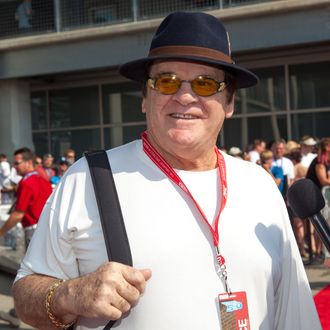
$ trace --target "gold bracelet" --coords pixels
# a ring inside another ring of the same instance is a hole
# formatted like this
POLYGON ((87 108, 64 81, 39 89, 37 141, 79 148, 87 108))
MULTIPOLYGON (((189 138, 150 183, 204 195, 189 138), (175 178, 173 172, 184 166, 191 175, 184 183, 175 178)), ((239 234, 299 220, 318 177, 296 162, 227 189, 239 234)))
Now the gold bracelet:
POLYGON ((52 323, 52 324, 61 329, 67 329, 75 323, 75 321, 71 322, 68 324, 64 324, 57 319, 54 315, 51 310, 51 302, 54 294, 59 285, 66 281, 62 279, 61 280, 57 280, 49 289, 46 296, 45 304, 47 315, 50 320, 52 323))

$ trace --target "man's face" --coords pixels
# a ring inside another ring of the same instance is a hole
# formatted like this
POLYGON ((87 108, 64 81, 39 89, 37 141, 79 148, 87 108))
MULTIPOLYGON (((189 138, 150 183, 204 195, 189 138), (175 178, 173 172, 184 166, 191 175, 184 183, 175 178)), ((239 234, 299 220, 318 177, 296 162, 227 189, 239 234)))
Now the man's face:
POLYGON ((285 151, 285 147, 283 143, 280 143, 276 144, 273 151, 274 153, 275 158, 277 159, 281 158, 285 155, 286 149, 285 151))
POLYGON ((52 157, 48 157, 43 160, 43 165, 48 168, 49 167, 51 167, 53 163, 53 159, 52 157))
POLYGON ((70 152, 66 154, 66 158, 71 159, 75 159, 75 154, 72 152, 70 152))
POLYGON ((304 155, 308 153, 311 153, 313 150, 314 146, 308 146, 302 143, 301 146, 301 153, 304 155))
POLYGON ((258 147, 256 148, 259 153, 261 153, 265 151, 266 149, 266 143, 264 142, 262 142, 256 146, 258 147))
POLYGON ((60 163, 59 166, 59 170, 62 174, 63 173, 68 169, 68 165, 65 163, 60 163))
MULTIPOLYGON (((192 90, 190 84, 183 81, 181 87, 176 94, 170 95, 164 95, 154 90, 147 86, 147 93, 142 104, 142 110, 146 115, 148 131, 155 143, 167 152, 175 155, 180 150, 193 150, 197 148, 201 150, 209 150, 215 146, 216 140, 225 118, 231 117, 233 112, 233 100, 228 103, 228 96, 226 90, 207 97, 198 96, 192 90)), ((218 81, 224 81, 224 72, 219 69, 201 64, 173 61, 156 63, 152 65, 149 76, 153 78, 162 73, 169 73, 174 74, 182 80, 191 80, 201 75, 210 77, 218 81)))
POLYGON ((40 157, 36 157, 35 160, 35 167, 37 168, 42 166, 42 159, 40 157))
POLYGON ((24 160, 22 155, 20 154, 18 154, 14 156, 14 160, 13 164, 16 170, 19 175, 23 176, 30 171, 31 171, 31 165, 33 168, 32 162, 31 160, 27 161, 24 160))
POLYGON ((70 151, 71 152, 67 152, 65 156, 66 158, 66 159, 71 166, 75 161, 75 153, 70 151))

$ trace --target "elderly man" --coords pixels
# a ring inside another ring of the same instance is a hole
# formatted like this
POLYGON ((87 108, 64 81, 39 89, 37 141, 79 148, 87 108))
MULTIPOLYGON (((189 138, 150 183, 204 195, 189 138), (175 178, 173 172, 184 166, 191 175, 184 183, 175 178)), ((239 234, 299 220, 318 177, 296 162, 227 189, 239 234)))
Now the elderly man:
POLYGON ((294 168, 292 161, 288 158, 284 156, 286 153, 286 145, 284 140, 280 140, 273 142, 273 143, 271 148, 274 155, 274 159, 272 165, 274 166, 281 167, 284 175, 282 193, 283 196, 286 200, 286 196, 288 188, 293 182, 295 177, 294 168))
POLYGON ((122 75, 145 84, 142 111, 146 114, 147 131, 142 135, 142 139, 108 151, 135 265, 131 267, 108 261, 97 207, 86 160, 82 158, 71 167, 59 184, 58 188, 45 207, 38 231, 22 264, 13 289, 17 308, 23 320, 38 328, 65 328, 74 322, 77 329, 103 329, 108 320, 118 320, 114 327, 125 330, 210 329, 240 329, 321 329, 304 270, 289 222, 283 200, 273 180, 262 168, 222 153, 216 147, 216 140, 225 119, 233 115, 235 89, 251 86, 257 83, 256 75, 239 66, 231 59, 228 34, 222 24, 213 16, 202 13, 185 13, 177 12, 166 17, 159 27, 152 41, 148 57, 125 64, 120 69, 122 75), (46 296, 49 305, 45 309, 46 296))

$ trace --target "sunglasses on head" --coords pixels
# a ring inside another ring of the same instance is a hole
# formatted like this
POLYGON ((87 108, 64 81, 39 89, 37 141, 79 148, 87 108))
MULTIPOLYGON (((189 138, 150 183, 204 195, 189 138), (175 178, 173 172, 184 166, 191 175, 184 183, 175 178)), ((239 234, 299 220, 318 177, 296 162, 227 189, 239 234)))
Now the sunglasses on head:
POLYGON ((190 84, 193 91, 196 95, 205 97, 210 96, 222 91, 226 88, 227 84, 225 81, 217 81, 210 77, 201 75, 192 80, 183 80, 174 74, 161 74, 154 78, 150 77, 147 81, 148 86, 162 94, 167 95, 172 95, 178 92, 183 82, 187 82, 190 84))

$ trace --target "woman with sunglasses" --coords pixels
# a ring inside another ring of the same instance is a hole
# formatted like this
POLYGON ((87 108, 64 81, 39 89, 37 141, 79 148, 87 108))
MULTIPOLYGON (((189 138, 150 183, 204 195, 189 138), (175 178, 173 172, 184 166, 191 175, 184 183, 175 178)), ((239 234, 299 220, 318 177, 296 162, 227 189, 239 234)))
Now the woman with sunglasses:
POLYGON ((147 128, 141 139, 108 151, 134 261, 134 267, 108 261, 97 207, 86 160, 83 158, 70 167, 44 210, 36 238, 32 243, 16 279, 14 294, 19 313, 25 321, 38 328, 69 328, 73 323, 78 330, 103 329, 109 320, 117 320, 115 327, 122 330, 215 329, 320 329, 319 321, 283 200, 272 178, 260 167, 222 153, 216 146, 216 141, 224 122, 234 114, 234 90, 255 85, 259 81, 253 73, 237 65, 231 57, 229 37, 223 25, 216 17, 203 13, 187 13, 177 12, 167 16, 156 31, 147 57, 126 63, 119 69, 122 75, 144 85, 141 110, 146 116, 147 128), (28 306, 26 296, 33 300, 33 308, 28 306))

